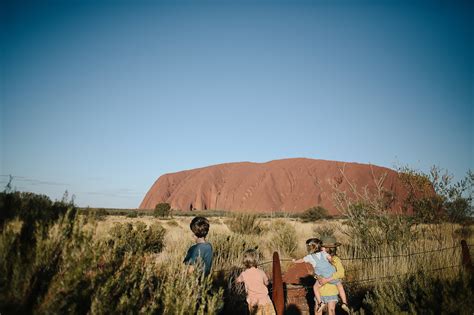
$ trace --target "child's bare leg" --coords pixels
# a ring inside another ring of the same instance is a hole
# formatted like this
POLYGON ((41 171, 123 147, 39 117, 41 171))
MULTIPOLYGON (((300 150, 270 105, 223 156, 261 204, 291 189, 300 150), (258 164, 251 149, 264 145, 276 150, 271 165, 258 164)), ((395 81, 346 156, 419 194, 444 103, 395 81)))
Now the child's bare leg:
POLYGON ((318 290, 322 287, 321 286, 319 282, 320 281, 316 281, 316 282, 313 287, 313 290, 318 304, 321 303, 321 299, 320 290, 318 290))
POLYGON ((347 299, 345 291, 343 286, 341 282, 340 282, 336 285, 338 290, 338 291, 342 301, 345 304, 347 304, 347 299))

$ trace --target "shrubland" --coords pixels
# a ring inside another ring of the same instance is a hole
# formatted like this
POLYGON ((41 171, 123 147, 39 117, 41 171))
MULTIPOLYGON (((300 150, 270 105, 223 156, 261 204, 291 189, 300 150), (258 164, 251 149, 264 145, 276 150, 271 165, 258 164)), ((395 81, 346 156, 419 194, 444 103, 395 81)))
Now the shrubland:
POLYGON ((353 186, 350 193, 334 190, 334 202, 345 217, 335 220, 321 218, 308 220, 291 217, 272 218, 248 214, 210 217, 211 228, 208 238, 214 249, 214 261, 211 276, 205 279, 196 274, 188 274, 182 260, 193 239, 189 229, 190 217, 175 215, 172 220, 142 214, 132 217, 78 210, 66 195, 61 201, 52 201, 46 196, 8 191, 0 193, 1 216, 0 233, 0 313, 48 314, 66 313, 79 314, 139 313, 150 314, 242 314, 246 308, 243 288, 236 285, 234 279, 242 270, 242 254, 246 249, 257 248, 261 256, 261 268, 271 275, 271 259, 273 251, 281 253, 283 272, 293 259, 305 255, 304 241, 308 238, 326 235, 334 236, 343 244, 337 251, 346 269, 345 287, 356 313, 367 314, 417 313, 430 314, 471 314, 474 310, 474 282, 472 274, 462 267, 460 240, 465 239, 468 244, 474 244, 472 221, 472 173, 460 184, 447 184, 447 176, 439 185, 433 177, 408 172, 400 174, 413 189, 413 198, 409 198, 403 210, 414 215, 394 215, 389 209, 394 196, 382 189, 383 178, 374 178, 378 189, 371 191, 353 186), (436 193, 423 195, 414 189, 424 188, 427 181, 432 183, 431 189, 436 193))

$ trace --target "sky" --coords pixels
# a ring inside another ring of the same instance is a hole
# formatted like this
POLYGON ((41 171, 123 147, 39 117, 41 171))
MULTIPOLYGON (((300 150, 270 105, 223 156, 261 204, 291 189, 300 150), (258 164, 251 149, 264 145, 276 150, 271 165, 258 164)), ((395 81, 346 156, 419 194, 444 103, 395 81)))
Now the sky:
POLYGON ((163 174, 221 163, 245 161, 259 162, 297 157, 365 163, 393 168, 404 165, 426 172, 434 164, 446 169, 458 179, 474 168, 473 121, 474 116, 473 43, 474 5, 468 1, 172 1, 3 1, 1 5, 0 112, 0 186, 5 186, 9 175, 13 176, 12 186, 17 190, 37 192, 60 200, 66 189, 80 207, 136 208, 156 179, 163 174))

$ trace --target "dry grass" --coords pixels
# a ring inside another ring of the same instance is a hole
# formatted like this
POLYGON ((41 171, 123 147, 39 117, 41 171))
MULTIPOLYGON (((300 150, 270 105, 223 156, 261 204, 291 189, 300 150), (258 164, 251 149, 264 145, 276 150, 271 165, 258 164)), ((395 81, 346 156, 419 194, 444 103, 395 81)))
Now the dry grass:
MULTIPOLYGON (((211 231, 209 237, 211 242, 218 242, 220 247, 227 238, 227 251, 233 253, 224 255, 225 259, 218 256, 214 263, 214 270, 226 269, 232 266, 241 267, 240 254, 247 248, 258 246, 262 254, 262 261, 270 261, 274 250, 279 251, 282 259, 288 258, 301 257, 305 255, 305 240, 311 237, 321 236, 317 233, 332 231, 335 237, 343 244, 338 250, 338 254, 343 260, 344 265, 347 271, 347 277, 351 281, 376 278, 415 272, 424 269, 434 269, 461 264, 461 249, 460 245, 461 237, 459 231, 462 227, 458 224, 419 225, 414 228, 420 237, 416 241, 401 245, 395 248, 391 246, 382 246, 368 255, 362 248, 361 244, 353 244, 347 234, 347 227, 342 220, 328 220, 315 223, 305 223, 292 219, 261 219, 261 224, 266 232, 259 235, 240 235, 231 231, 223 222, 226 218, 211 218, 211 231), (294 238, 285 239, 281 241, 283 245, 275 243, 275 237, 280 235, 283 227, 290 229, 294 234, 294 238), (361 259, 349 260, 353 258, 368 258, 371 257, 388 257, 376 259, 361 259), (436 249, 455 247, 442 251, 436 251, 436 249), (421 252, 430 252, 422 254, 415 254, 421 252), (289 248, 294 243, 294 249, 289 248)), ((165 223, 170 220, 162 220, 152 217, 128 218, 121 216, 110 216, 97 224, 97 237, 104 237, 115 223, 136 222, 143 222, 149 226, 154 223, 161 223, 167 231, 165 239, 165 249, 159 256, 159 261, 166 260, 170 257, 182 259, 187 249, 193 243, 193 235, 189 229, 190 217, 176 217, 177 226, 170 226, 165 223)), ((469 244, 474 244, 474 230, 471 226, 467 228, 471 231, 466 240, 469 244)), ((444 272, 456 272, 455 267, 444 272)))
MULTIPOLYGON (((263 232, 257 235, 249 235, 232 232, 225 223, 226 218, 212 217, 209 238, 215 253, 211 282, 195 279, 189 282, 182 261, 187 250, 193 243, 193 235, 188 227, 192 217, 180 217, 164 220, 149 216, 134 218, 119 216, 109 216, 99 221, 87 221, 79 218, 70 236, 64 235, 70 223, 61 221, 52 226, 44 237, 37 234, 36 255, 29 263, 13 257, 3 256, 2 270, 14 270, 14 276, 10 282, 11 290, 7 292, 13 307, 26 296, 28 287, 23 284, 36 277, 43 267, 49 267, 55 258, 59 273, 53 275, 50 285, 39 299, 38 312, 51 313, 72 309, 82 314, 81 305, 94 313, 124 312, 139 305, 141 312, 147 313, 186 314, 190 313, 215 314, 225 300, 227 309, 231 309, 243 303, 233 285, 233 279, 241 270, 242 253, 247 249, 257 247, 262 254, 261 263, 270 262, 274 250, 279 251, 281 260, 305 256, 305 240, 311 237, 318 237, 322 233, 332 233, 343 244, 337 251, 346 269, 346 283, 350 299, 362 292, 375 292, 365 299, 367 306, 379 311, 396 311, 398 300, 392 299, 382 308, 377 308, 381 301, 397 290, 401 290, 402 297, 408 299, 403 293, 408 282, 403 274, 419 274, 437 277, 443 276, 444 281, 457 281, 462 289, 468 284, 459 280, 459 268, 442 268, 461 265, 461 236, 470 244, 474 244, 474 232, 472 226, 463 228, 455 224, 413 225, 411 233, 416 236, 416 241, 396 245, 386 244, 368 251, 364 249, 363 244, 354 243, 348 234, 350 230, 344 220, 330 220, 313 223, 304 223, 292 218, 261 218, 259 222, 263 232), (151 251, 147 243, 150 238, 148 231, 154 228, 165 228, 163 247, 151 251), (202 308, 197 310, 194 302, 200 299, 202 308), (130 223, 135 232, 127 232, 130 223), (130 248, 138 253, 133 253, 122 248, 130 248), (112 248, 109 240, 116 240, 112 248), (450 248, 440 252, 439 248, 450 248), (180 303, 183 299, 191 303, 180 303)), ((5 255, 11 251, 21 225, 19 220, 9 222, 0 239, 0 254, 5 255)), ((417 285, 427 285, 433 280, 421 277, 411 281, 417 285)), ((271 274, 271 263, 261 265, 267 273, 271 274)), ((282 267, 284 272, 291 262, 284 261, 282 267)), ((405 290, 410 293, 418 287, 414 286, 405 290)), ((452 303, 448 300, 442 303, 452 303)))

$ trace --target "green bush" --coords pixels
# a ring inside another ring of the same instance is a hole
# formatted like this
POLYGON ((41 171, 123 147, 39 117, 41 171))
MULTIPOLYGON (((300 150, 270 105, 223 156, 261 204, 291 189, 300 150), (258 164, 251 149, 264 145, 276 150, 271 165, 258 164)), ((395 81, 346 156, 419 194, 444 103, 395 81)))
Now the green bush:
POLYGON ((146 224, 142 222, 138 222, 134 224, 128 223, 119 224, 121 223, 116 223, 111 229, 109 233, 110 237, 107 242, 108 246, 113 248, 115 252, 119 254, 130 253, 134 255, 149 253, 158 253, 162 251, 164 247, 164 238, 166 231, 161 225, 156 223, 147 228, 146 224))
POLYGON ((464 222, 470 219, 474 214, 473 200, 474 174, 470 169, 464 178, 453 184, 453 176, 446 171, 438 167, 433 166, 428 174, 405 167, 399 169, 399 177, 407 190, 408 195, 404 202, 404 209, 413 211, 414 217, 418 223, 431 223, 442 222, 448 220, 452 222, 464 222))
POLYGON ((16 217, 25 222, 33 226, 36 222, 43 224, 48 224, 58 219, 59 217, 67 212, 69 208, 75 208, 72 200, 69 202, 67 191, 62 200, 53 202, 47 195, 40 195, 28 192, 0 192, 0 226, 4 224, 7 221, 15 218, 16 217))
POLYGON ((105 219, 107 215, 109 215, 108 211, 107 210, 102 208, 97 208, 99 209, 95 209, 91 210, 91 214, 94 218, 96 220, 101 221, 105 219))
POLYGON ((127 212, 126 217, 132 218, 136 218, 138 217, 138 213, 135 211, 129 213, 128 214, 127 212))
POLYGON ((155 217, 162 217, 162 218, 170 216, 171 212, 171 208, 170 204, 166 203, 158 203, 155 207, 154 213, 153 213, 155 217))
POLYGON ((226 220, 226 224, 229 228, 229 229, 235 233, 246 235, 250 234, 254 235, 258 235, 263 232, 263 228, 261 222, 258 218, 258 214, 248 213, 237 213, 232 215, 232 217, 226 220))
POLYGON ((412 229, 413 221, 407 217, 389 213, 384 211, 374 211, 370 204, 360 202, 358 203, 350 204, 345 211, 348 219, 346 223, 347 227, 345 232, 351 239, 353 244, 363 244, 361 250, 370 256, 372 251, 382 246, 393 248, 397 248, 401 245, 417 240, 419 236, 416 230, 412 229))
POLYGON ((324 208, 320 206, 316 206, 308 209, 302 213, 300 217, 303 222, 314 222, 328 217, 328 211, 324 208))

